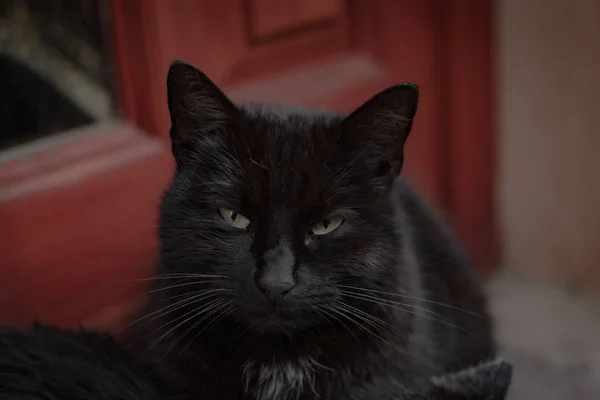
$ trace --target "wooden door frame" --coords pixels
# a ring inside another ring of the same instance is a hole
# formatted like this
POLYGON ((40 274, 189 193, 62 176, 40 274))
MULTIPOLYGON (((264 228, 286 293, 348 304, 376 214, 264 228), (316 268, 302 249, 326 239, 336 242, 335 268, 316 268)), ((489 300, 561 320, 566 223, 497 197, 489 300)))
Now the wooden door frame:
MULTIPOLYGON (((80 245, 95 258, 86 262, 90 270, 80 271, 76 281, 85 286, 108 280, 113 273, 123 280, 151 274, 156 249, 155 226, 157 201, 171 174, 172 161, 169 153, 165 79, 168 66, 176 54, 196 54, 195 63, 200 64, 202 51, 193 40, 180 40, 190 33, 179 28, 179 21, 192 18, 218 2, 186 0, 186 15, 171 15, 162 0, 110 0, 119 93, 125 122, 74 130, 60 138, 38 143, 12 152, 12 160, 3 162, 0 174, 0 251, 2 255, 0 275, 1 286, 0 321, 18 324, 28 323, 30 312, 36 311, 35 294, 40 288, 31 283, 30 276, 56 286, 58 291, 68 292, 68 282, 56 282, 58 271, 67 262, 77 263, 77 258, 65 259, 59 250, 80 245), (100 224, 102 231, 88 232, 89 222, 111 216, 112 223, 100 224), (114 237, 115 228, 122 237, 114 237), (141 204, 133 209, 127 205, 141 204)), ((424 0, 438 5, 441 64, 439 94, 440 117, 445 127, 434 150, 439 164, 437 171, 445 210, 481 272, 487 275, 498 260, 493 191, 495 159, 493 0, 424 0)), ((385 36, 393 24, 375 26, 373 16, 391 12, 388 0, 348 0, 354 19, 352 25, 374 53, 399 44, 395 38, 385 36)), ((109 311, 101 316, 87 316, 85 324, 105 327, 117 325, 122 315, 111 315, 109 311)), ((134 292, 108 292, 101 301, 103 307, 132 298, 134 292)), ((82 319, 80 307, 49 317, 52 322, 82 319)), ((392 7, 399 13, 403 3, 413 0, 397 0, 392 7)))

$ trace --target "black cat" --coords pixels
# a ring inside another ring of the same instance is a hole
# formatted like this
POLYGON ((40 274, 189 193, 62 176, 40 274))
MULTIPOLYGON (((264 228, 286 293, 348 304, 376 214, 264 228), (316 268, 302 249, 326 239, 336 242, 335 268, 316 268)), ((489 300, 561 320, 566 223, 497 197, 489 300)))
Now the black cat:
POLYGON ((439 216, 400 178, 405 145, 417 107, 418 87, 407 83, 385 89, 348 116, 262 105, 236 106, 201 72, 189 64, 175 62, 168 75, 168 101, 172 124, 172 148, 177 165, 173 181, 163 199, 160 212, 160 261, 154 295, 148 298, 146 313, 152 315, 134 334, 142 337, 137 351, 159 366, 160 370, 202 398, 276 400, 345 398, 356 385, 397 380, 407 387, 427 386, 431 376, 456 371, 496 356, 485 298, 454 237, 439 216))

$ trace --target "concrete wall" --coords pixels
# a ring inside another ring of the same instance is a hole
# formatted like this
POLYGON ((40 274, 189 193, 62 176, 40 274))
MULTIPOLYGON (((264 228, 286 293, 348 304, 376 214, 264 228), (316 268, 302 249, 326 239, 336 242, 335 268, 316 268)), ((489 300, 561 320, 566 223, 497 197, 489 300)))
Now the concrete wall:
POLYGON ((573 287, 583 287, 600 291, 600 0, 498 0, 499 80, 500 127, 498 137, 499 165, 498 187, 499 209, 506 266, 536 278, 561 282, 573 287))

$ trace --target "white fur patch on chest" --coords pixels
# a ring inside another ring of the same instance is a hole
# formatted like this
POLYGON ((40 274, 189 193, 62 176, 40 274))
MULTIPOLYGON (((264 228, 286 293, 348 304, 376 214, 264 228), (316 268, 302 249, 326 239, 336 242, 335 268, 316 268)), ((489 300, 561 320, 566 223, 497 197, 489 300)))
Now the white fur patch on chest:
POLYGON ((303 392, 307 388, 316 393, 314 385, 316 371, 320 368, 329 369, 310 357, 303 357, 292 361, 267 363, 261 363, 251 360, 244 363, 242 368, 243 378, 245 382, 247 392, 250 387, 256 387, 256 396, 257 400, 288 400, 297 399, 303 392))

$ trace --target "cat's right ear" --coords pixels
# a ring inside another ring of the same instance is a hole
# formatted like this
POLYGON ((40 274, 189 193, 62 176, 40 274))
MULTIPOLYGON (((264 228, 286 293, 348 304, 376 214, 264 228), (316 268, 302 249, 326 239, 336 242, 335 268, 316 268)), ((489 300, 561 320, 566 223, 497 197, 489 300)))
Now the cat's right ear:
POLYGON ((372 168, 379 176, 385 176, 390 183, 396 178, 402 169, 404 158, 404 146, 413 124, 413 120, 416 112, 419 96, 419 87, 415 84, 403 83, 388 88, 377 94, 353 112, 341 122, 341 126, 345 139, 351 143, 353 147, 361 149, 370 148, 374 151, 375 155, 371 160, 372 168))
POLYGON ((172 143, 172 151, 178 165, 182 165, 193 153, 196 140, 200 135, 207 135, 217 132, 222 132, 233 129, 233 125, 239 116, 239 112, 235 106, 219 88, 203 73, 192 65, 181 61, 175 61, 169 68, 167 80, 168 105, 171 119, 171 126, 170 135, 172 143))

